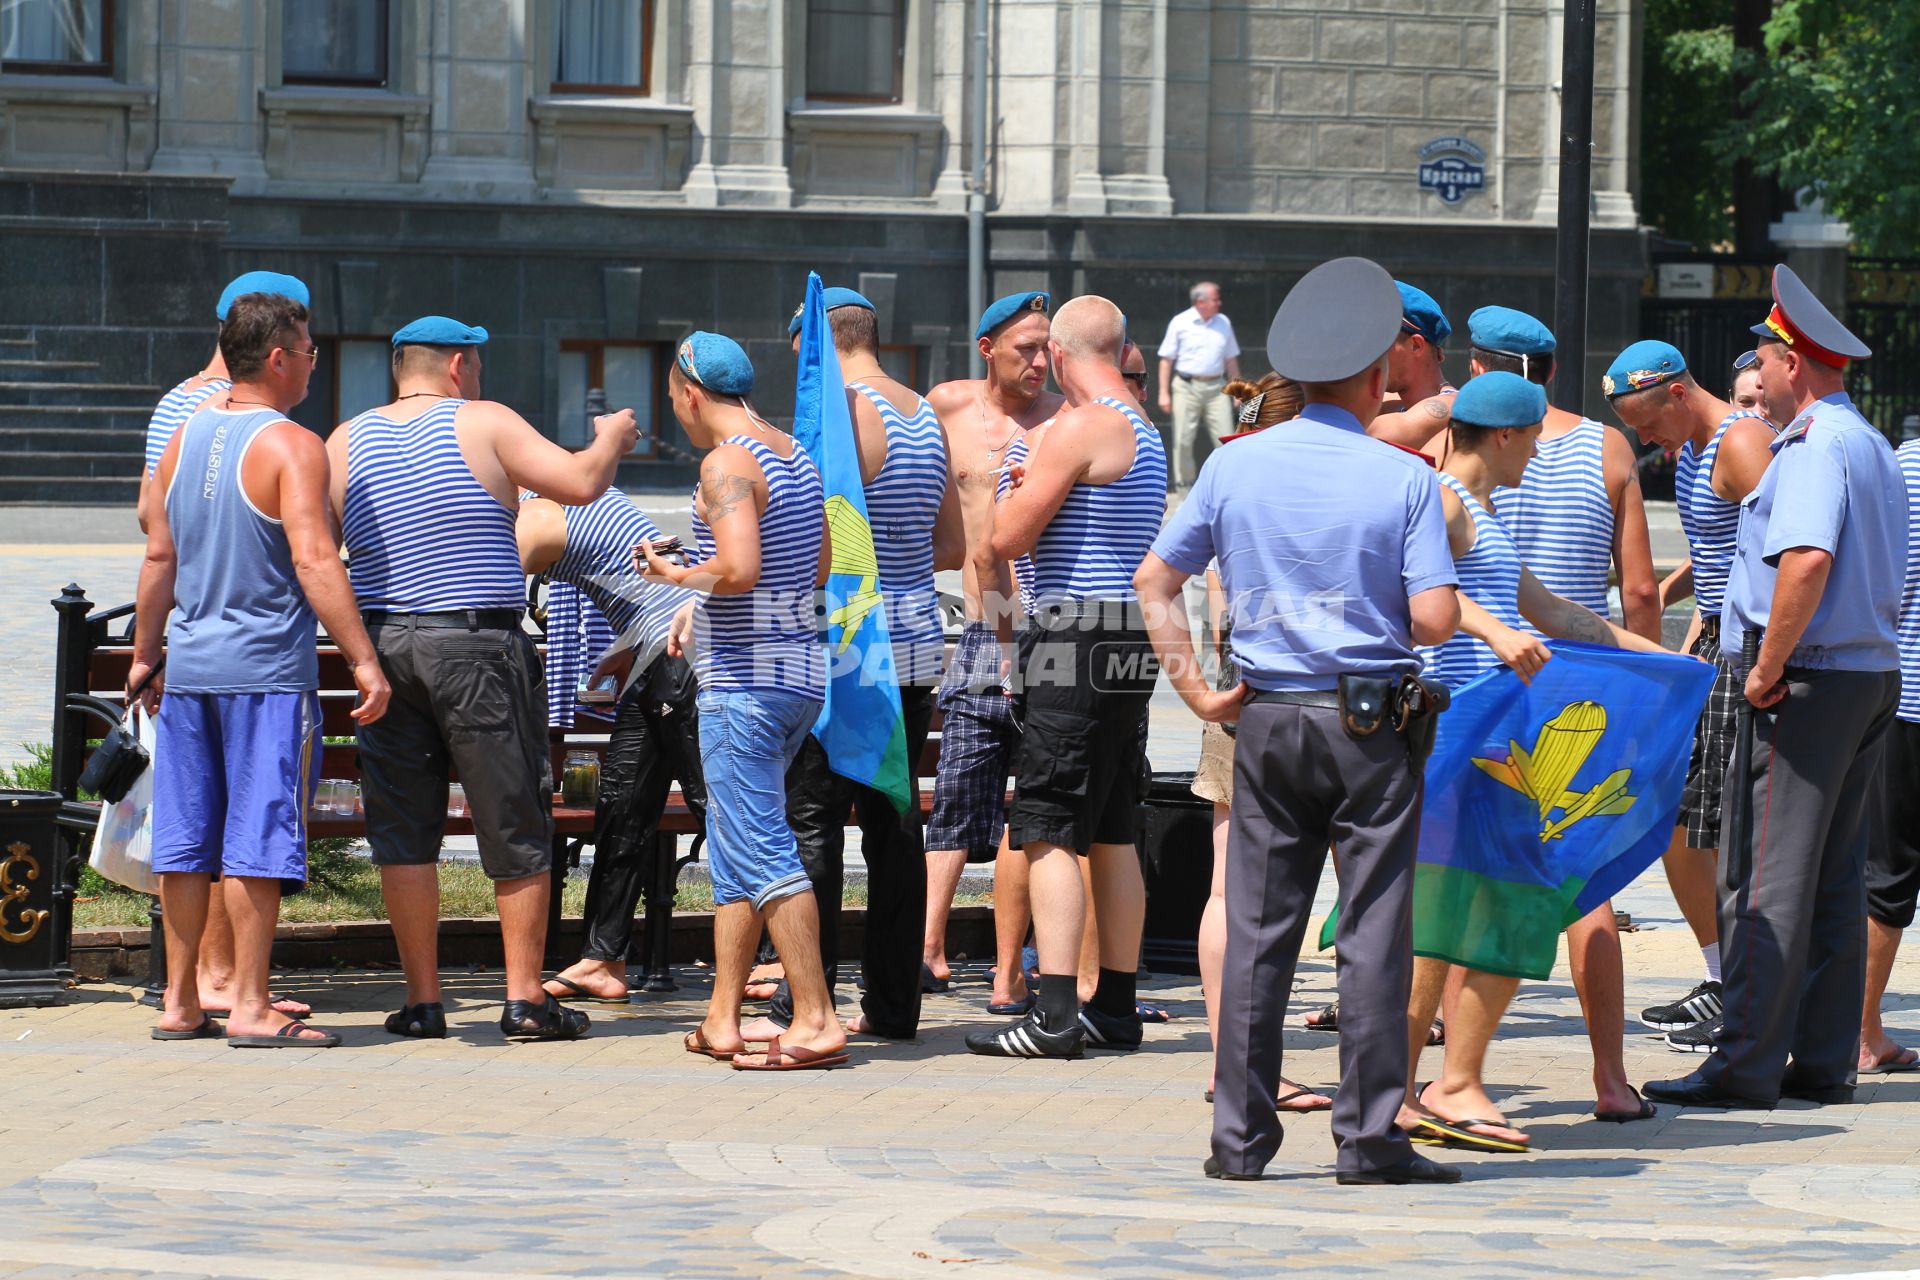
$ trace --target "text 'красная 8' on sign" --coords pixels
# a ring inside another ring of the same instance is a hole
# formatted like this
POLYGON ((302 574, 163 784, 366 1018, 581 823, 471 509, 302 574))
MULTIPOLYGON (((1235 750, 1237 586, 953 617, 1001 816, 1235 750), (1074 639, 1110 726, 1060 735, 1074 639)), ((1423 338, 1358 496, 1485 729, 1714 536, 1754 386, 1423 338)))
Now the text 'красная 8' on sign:
POLYGON ((1468 195, 1483 192, 1486 179, 1485 150, 1461 136, 1447 136, 1432 140, 1421 148, 1419 153, 1418 182, 1421 189, 1435 192, 1443 202, 1450 205, 1462 202, 1468 195))

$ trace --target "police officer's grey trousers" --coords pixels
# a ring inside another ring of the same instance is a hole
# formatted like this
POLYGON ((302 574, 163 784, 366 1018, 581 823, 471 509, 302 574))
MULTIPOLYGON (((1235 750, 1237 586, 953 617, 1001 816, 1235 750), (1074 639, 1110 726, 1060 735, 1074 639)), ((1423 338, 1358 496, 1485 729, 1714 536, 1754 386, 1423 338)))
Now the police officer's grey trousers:
MULTIPOLYGON (((1717 1051, 1700 1070, 1701 1077, 1726 1092, 1765 1102, 1777 1101, 1791 1055, 1794 1084, 1811 1087, 1842 1085, 1854 1080, 1865 971, 1865 870, 1868 806, 1879 802, 1883 748, 1899 695, 1897 672, 1790 671, 1790 696, 1772 708, 1755 711, 1752 768, 1745 784, 1752 799, 1750 858, 1722 850, 1719 910, 1726 1026, 1717 1051)), ((1723 795, 1723 823, 1741 781, 1730 767, 1723 795)))
POLYGON ((1408 1138, 1394 1123, 1405 1092, 1412 959, 1411 902, 1422 788, 1402 736, 1386 728, 1359 742, 1344 735, 1335 709, 1255 702, 1243 709, 1238 732, 1226 876, 1227 945, 1220 1005, 1212 1148, 1224 1171, 1245 1173, 1263 1170, 1282 1142, 1274 1101, 1281 1072, 1283 1022, 1297 962, 1330 842, 1338 845, 1341 910, 1337 928, 1341 1076, 1332 1116, 1339 1170, 1360 1171, 1402 1163, 1412 1157, 1408 1138))

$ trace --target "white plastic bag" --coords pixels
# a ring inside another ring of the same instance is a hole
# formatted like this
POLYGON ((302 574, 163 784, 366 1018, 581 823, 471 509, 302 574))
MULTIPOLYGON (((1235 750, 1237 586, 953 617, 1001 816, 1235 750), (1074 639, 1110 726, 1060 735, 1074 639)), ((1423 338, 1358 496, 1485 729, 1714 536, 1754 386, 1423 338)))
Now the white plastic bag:
MULTIPOLYGON (((103 804, 89 861, 92 868, 108 879, 141 893, 158 894, 160 885, 152 869, 152 844, 155 765, 150 761, 120 803, 103 804)), ((136 704, 131 716, 132 730, 151 758, 157 756, 155 725, 143 705, 136 704)))

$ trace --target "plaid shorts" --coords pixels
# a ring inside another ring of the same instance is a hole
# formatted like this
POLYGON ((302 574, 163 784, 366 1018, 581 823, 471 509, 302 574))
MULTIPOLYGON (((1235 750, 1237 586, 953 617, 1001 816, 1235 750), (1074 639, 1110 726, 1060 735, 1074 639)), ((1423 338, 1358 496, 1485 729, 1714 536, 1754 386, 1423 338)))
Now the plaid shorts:
POLYGON ((1677 821, 1685 827, 1690 848, 1715 849, 1719 846, 1722 791, 1734 744, 1737 711, 1744 697, 1744 684, 1735 668, 1721 656, 1718 625, 1716 621, 1705 624, 1690 652, 1715 663, 1716 673, 1710 695, 1697 723, 1695 739, 1677 821))
POLYGON ((927 850, 964 850, 970 863, 993 860, 1005 822, 1004 805, 1007 782, 1020 736, 1010 698, 1000 690, 1002 649, 992 628, 985 623, 968 622, 935 700, 942 713, 942 730, 931 812, 923 840, 927 850))

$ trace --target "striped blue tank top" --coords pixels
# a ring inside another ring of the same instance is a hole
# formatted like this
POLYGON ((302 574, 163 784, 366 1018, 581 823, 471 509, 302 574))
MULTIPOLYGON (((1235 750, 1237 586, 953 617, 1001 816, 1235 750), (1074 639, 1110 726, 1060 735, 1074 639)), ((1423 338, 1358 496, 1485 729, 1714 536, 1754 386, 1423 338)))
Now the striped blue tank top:
MULTIPOLYGON (((580 688, 600 657, 618 636, 598 606, 575 586, 556 580, 549 582, 545 601, 545 668, 550 728, 571 728, 575 724, 580 688)), ((596 708, 597 714, 605 714, 606 708, 596 708)))
POLYGON ((1040 535, 1033 552, 1036 594, 1042 601, 1056 596, 1080 599, 1134 600, 1133 576, 1158 533, 1165 513, 1167 466, 1163 444, 1156 428, 1120 398, 1104 397, 1095 402, 1121 412, 1134 428, 1135 452, 1131 467, 1121 478, 1104 485, 1076 484, 1040 535))
POLYGON ((566 524, 566 548, 547 572, 551 579, 577 587, 596 605, 618 636, 639 625, 641 662, 648 661, 663 649, 671 619, 681 606, 697 596, 691 589, 646 580, 636 567, 632 553, 638 542, 662 538, 662 531, 619 489, 611 488, 590 504, 562 507, 566 524))
POLYGON ((1675 476, 1676 509, 1690 548, 1695 601, 1703 617, 1719 617, 1737 541, 1740 506, 1721 498, 1712 488, 1713 471, 1721 441, 1731 424, 1743 418, 1765 419, 1751 410, 1738 410, 1721 421, 1704 450, 1696 457, 1692 440, 1685 442, 1677 453, 1675 476))
MULTIPOLYGON (((1441 472, 1438 479, 1458 497, 1475 526, 1475 540, 1467 552, 1455 560, 1459 590, 1505 624, 1522 630, 1527 625, 1518 608, 1518 592, 1523 562, 1514 537, 1497 514, 1488 512, 1453 475, 1441 472)), ((1424 676, 1455 689, 1501 662, 1486 643, 1461 631, 1438 646, 1421 646, 1424 676)))
POLYGON ((1901 665, 1901 687, 1898 715, 1901 720, 1920 723, 1920 440, 1911 440, 1898 447, 1896 458, 1906 487, 1909 511, 1904 588, 1897 626, 1897 636, 1901 665))
POLYGON ((912 416, 903 415, 886 397, 863 382, 848 385, 866 397, 880 415, 887 437, 886 459, 880 471, 863 489, 879 568, 879 584, 887 604, 888 627, 900 682, 911 684, 935 683, 941 675, 944 653, 944 633, 934 581, 933 530, 946 489, 948 469, 944 437, 935 411, 923 398, 912 416))
POLYGON ((168 622, 168 692, 206 694, 303 693, 317 689, 316 618, 299 583, 282 521, 262 514, 242 488, 243 465, 249 448, 264 429, 285 419, 277 409, 228 410, 207 408, 193 415, 182 428, 181 450, 163 502, 177 553, 175 605, 168 622))
POLYGON ((1605 426, 1584 418, 1575 428, 1557 439, 1541 441, 1519 488, 1495 490, 1494 511, 1511 533, 1523 562, 1548 589, 1605 617, 1610 615, 1608 591, 1615 517, 1605 482, 1604 459, 1605 426))
MULTIPOLYGON (((815 699, 825 696, 825 662, 823 635, 816 608, 816 586, 824 520, 824 492, 818 468, 797 440, 785 459, 754 437, 742 434, 724 441, 745 447, 760 465, 768 485, 768 507, 760 519, 761 572, 753 590, 734 596, 706 596, 695 637, 696 672, 702 689, 785 691, 815 699)), ((711 558, 717 548, 711 528, 696 511, 692 520, 699 560, 711 558)))
POLYGON ((145 466, 147 475, 153 474, 172 437, 204 403, 218 393, 230 389, 232 383, 228 379, 214 378, 199 386, 189 386, 195 379, 189 378, 168 391, 158 403, 147 426, 145 440, 145 466))
POLYGON ((343 528, 353 589, 361 609, 410 613, 445 612, 468 609, 522 609, 526 584, 515 539, 515 514, 478 482, 462 457, 453 424, 462 399, 440 400, 413 419, 393 420, 371 410, 351 420, 343 528))
MULTIPOLYGON (((1030 616, 1037 611, 1037 592, 1033 559, 1030 553, 1021 555, 1011 563, 1022 613, 1030 616)), ((1008 469, 1017 463, 1024 466, 1029 454, 1029 434, 1023 433, 1008 446, 1003 456, 1003 468, 999 474, 997 485, 996 501, 1003 500, 1012 490, 1012 478, 1008 469)))

